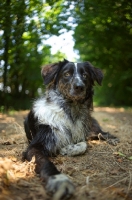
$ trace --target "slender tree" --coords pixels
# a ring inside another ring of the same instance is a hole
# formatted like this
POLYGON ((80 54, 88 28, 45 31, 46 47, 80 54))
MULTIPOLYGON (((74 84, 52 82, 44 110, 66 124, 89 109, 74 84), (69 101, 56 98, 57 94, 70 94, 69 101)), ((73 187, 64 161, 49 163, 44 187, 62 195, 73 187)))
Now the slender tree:
POLYGON ((3 27, 4 31, 3 36, 3 58, 4 62, 3 67, 4 68, 3 73, 3 89, 4 93, 6 93, 7 81, 7 71, 9 63, 8 62, 9 58, 9 54, 8 51, 9 53, 10 42, 11 26, 11 17, 10 19, 11 11, 11 0, 6 0, 5 3, 5 5, 3 5, 5 10, 7 11, 3 17, 3 27))

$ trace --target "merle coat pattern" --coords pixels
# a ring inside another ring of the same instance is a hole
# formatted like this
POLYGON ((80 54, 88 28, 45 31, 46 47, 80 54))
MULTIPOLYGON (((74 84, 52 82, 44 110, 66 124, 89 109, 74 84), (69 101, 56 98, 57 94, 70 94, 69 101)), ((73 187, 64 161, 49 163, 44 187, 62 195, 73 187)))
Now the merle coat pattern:
POLYGON ((50 161, 49 157, 54 156, 58 154, 73 156, 79 155, 85 153, 87 148, 87 144, 86 140, 90 138, 94 138, 95 139, 99 138, 107 141, 113 143, 119 140, 107 132, 103 132, 98 123, 95 119, 91 117, 91 112, 93 108, 93 87, 95 82, 101 85, 103 77, 101 70, 92 66, 89 62, 75 63, 64 60, 63 62, 59 62, 54 64, 50 64, 43 67, 41 72, 46 86, 46 91, 43 97, 40 98, 34 102, 32 109, 29 113, 24 122, 25 130, 29 143, 29 145, 26 151, 23 155, 23 158, 31 162, 32 157, 35 156, 36 168, 36 172, 40 174, 41 178, 45 181, 47 191, 54 193, 59 196, 57 198, 68 197, 74 193, 74 185, 67 176, 58 171, 54 164, 50 161))

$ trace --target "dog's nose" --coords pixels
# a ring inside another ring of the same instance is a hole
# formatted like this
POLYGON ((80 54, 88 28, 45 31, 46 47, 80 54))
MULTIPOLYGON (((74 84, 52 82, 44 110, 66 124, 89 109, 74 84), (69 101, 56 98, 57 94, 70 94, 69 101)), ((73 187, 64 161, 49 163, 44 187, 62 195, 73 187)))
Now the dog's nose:
POLYGON ((74 90, 77 92, 82 92, 84 89, 84 85, 82 84, 74 84, 74 90))

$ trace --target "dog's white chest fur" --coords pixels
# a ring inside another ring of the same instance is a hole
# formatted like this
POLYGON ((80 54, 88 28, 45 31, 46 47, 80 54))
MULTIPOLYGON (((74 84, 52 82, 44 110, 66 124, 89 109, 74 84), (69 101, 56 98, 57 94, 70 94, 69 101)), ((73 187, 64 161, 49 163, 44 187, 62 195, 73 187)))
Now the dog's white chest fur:
POLYGON ((56 138, 57 148, 58 150, 70 144, 75 144, 79 142, 85 141, 86 131, 88 131, 85 125, 85 116, 77 118, 74 122, 70 119, 64 110, 64 109, 59 106, 56 102, 57 101, 52 101, 51 103, 46 100, 46 98, 42 98, 42 99, 37 100, 34 104, 33 110, 35 115, 38 119, 38 122, 41 124, 49 125, 54 133, 56 138))

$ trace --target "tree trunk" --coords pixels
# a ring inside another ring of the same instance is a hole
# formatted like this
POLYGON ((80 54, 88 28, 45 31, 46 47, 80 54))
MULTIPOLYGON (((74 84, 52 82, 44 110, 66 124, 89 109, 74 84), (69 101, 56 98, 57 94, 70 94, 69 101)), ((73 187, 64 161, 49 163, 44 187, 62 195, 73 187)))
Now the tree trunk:
POLYGON ((4 29, 4 37, 3 35, 4 41, 4 51, 3 55, 4 65, 3 80, 3 85, 4 93, 6 93, 7 89, 7 72, 8 64, 9 54, 8 54, 10 43, 11 26, 10 11, 10 6, 11 0, 6 0, 5 9, 7 11, 5 16, 4 29))

